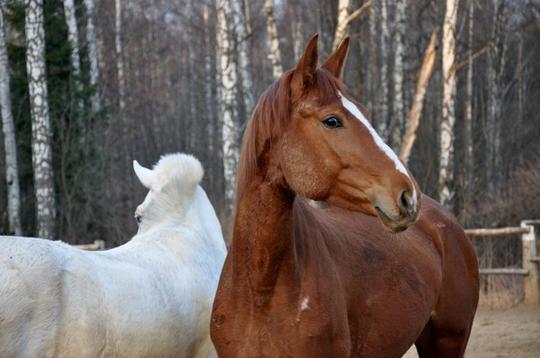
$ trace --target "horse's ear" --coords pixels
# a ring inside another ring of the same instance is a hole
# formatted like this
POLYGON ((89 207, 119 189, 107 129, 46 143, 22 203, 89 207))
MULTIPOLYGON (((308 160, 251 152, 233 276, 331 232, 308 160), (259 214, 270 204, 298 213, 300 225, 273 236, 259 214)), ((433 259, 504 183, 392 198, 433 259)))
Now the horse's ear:
POLYGON ((296 90, 300 91, 305 88, 312 84, 318 64, 318 51, 317 44, 319 35, 317 34, 312 36, 307 45, 303 55, 299 61, 294 71, 291 82, 291 86, 294 92, 296 90))
POLYGON ((348 53, 349 45, 350 41, 348 35, 340 44, 336 50, 331 54, 321 67, 332 73, 335 77, 340 78, 342 77, 343 67, 346 58, 348 53))
POLYGON ((136 175, 140 181, 147 189, 151 189, 152 185, 154 181, 154 172, 150 169, 146 168, 142 166, 135 160, 133 162, 133 168, 135 172, 136 175))

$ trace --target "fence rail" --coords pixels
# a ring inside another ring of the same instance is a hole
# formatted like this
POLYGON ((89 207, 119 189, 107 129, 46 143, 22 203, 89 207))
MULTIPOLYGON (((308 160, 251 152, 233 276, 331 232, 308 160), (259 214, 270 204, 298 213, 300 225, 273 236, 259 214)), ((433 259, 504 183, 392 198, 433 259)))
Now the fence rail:
POLYGON ((488 229, 484 228, 478 229, 466 229, 465 234, 469 237, 480 237, 491 236, 514 235, 518 235, 525 234, 530 232, 530 227, 506 227, 504 228, 498 228, 488 229))
POLYGON ((87 244, 73 245, 75 247, 82 250, 93 251, 104 250, 105 248, 105 244, 104 240, 95 240, 94 243, 87 244))
POLYGON ((540 260, 540 256, 537 256, 537 246, 535 225, 540 225, 540 220, 526 220, 521 222, 521 227, 489 228, 468 229, 464 231, 468 237, 490 237, 508 235, 520 235, 522 246, 522 256, 523 268, 482 268, 479 270, 481 275, 519 275, 524 277, 524 281, 525 303, 531 305, 540 305, 540 277, 539 272, 540 260))

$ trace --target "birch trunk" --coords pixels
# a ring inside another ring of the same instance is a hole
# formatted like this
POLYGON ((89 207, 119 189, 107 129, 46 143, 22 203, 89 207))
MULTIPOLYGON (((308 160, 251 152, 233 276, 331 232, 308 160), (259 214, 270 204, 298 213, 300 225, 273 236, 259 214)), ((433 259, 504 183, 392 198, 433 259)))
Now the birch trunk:
POLYGON ((443 89, 442 116, 440 135, 440 155, 439 178, 439 197, 440 201, 443 205, 450 206, 454 193, 452 186, 453 174, 453 145, 454 135, 453 130, 455 119, 454 103, 456 90, 456 80, 454 68, 455 60, 455 30, 457 14, 457 0, 447 0, 443 26, 442 51, 443 89))
POLYGON ((405 0, 395 0, 395 16, 394 43, 394 52, 393 77, 394 91, 392 99, 393 108, 392 113, 392 141, 394 148, 399 148, 401 144, 401 140, 404 123, 403 76, 404 39, 405 29, 405 0))
POLYGON ((4 139, 5 162, 6 168, 7 206, 7 210, 9 226, 9 232, 19 236, 22 234, 20 215, 20 188, 19 184, 17 155, 16 138, 14 122, 11 106, 9 63, 5 40, 4 11, 3 5, 0 5, 0 106, 4 139))
POLYGON ((379 104, 380 106, 380 114, 378 122, 378 131, 382 138, 386 141, 388 140, 388 91, 389 93, 388 84, 388 45, 389 31, 388 26, 387 5, 386 0, 380 0, 380 18, 381 26, 380 49, 380 92, 379 96, 380 100, 379 104))
POLYGON ((122 122, 125 109, 125 79, 124 70, 123 49, 121 31, 122 33, 122 7, 121 0, 115 0, 115 42, 116 60, 118 89, 118 102, 120 115, 122 122))
POLYGON ((336 28, 333 42, 332 47, 332 51, 336 49, 341 42, 345 37, 347 33, 347 26, 348 28, 347 18, 349 14, 349 7, 350 3, 349 0, 339 0, 338 7, 338 14, 336 28))
POLYGON ((339 0, 338 9, 338 15, 336 27, 333 40, 332 51, 336 49, 345 37, 347 33, 349 23, 361 15, 367 10, 371 7, 371 0, 367 1, 360 7, 350 14, 349 11, 350 0, 339 0))
POLYGON ((301 10, 298 6, 293 5, 293 19, 292 30, 294 58, 294 63, 296 63, 301 57, 303 53, 304 40, 303 31, 303 20, 301 14, 301 10))
POLYGON ((418 127, 421 116, 425 96, 433 70, 436 57, 437 36, 435 31, 431 36, 430 41, 424 55, 424 58, 420 69, 414 98, 412 106, 408 115, 406 132, 401 146, 400 157, 404 162, 408 162, 412 148, 416 138, 416 131, 418 127))
MULTIPOLYGON (((81 73, 81 69, 79 49, 78 28, 77 30, 76 14, 74 0, 63 0, 64 11, 66 23, 68 31, 68 40, 70 44, 70 54, 71 66, 74 79, 75 87, 78 93, 82 93, 81 73)), ((84 104, 82 100, 79 100, 79 108, 83 108, 84 104)))
POLYGON ((43 238, 52 239, 54 235, 55 217, 55 199, 53 175, 51 139, 52 135, 49 119, 49 113, 47 88, 45 68, 45 42, 43 18, 43 0, 27 0, 25 21, 26 43, 26 60, 32 123, 32 157, 34 177, 34 187, 36 199, 36 212, 38 228, 38 235, 43 238))
MULTIPOLYGON (((467 205, 470 201, 471 188, 473 175, 473 158, 472 135, 472 117, 473 95, 473 61, 470 60, 467 65, 466 90, 466 102, 464 128, 465 142, 465 181, 464 185, 465 189, 465 202, 467 205)), ((473 54, 474 28, 474 1, 469 1, 468 28, 468 58, 471 59, 473 54)))
POLYGON ((377 58, 377 41, 378 37, 377 28, 377 19, 376 6, 371 6, 369 16, 369 48, 368 52, 369 60, 369 69, 366 73, 366 82, 369 92, 367 98, 367 106, 372 118, 376 122, 378 110, 377 100, 378 96, 376 93, 378 78, 378 67, 379 69, 377 58))
POLYGON ((87 15, 86 32, 86 37, 89 66, 89 81, 90 85, 94 91, 91 98, 91 105, 93 112, 97 112, 101 111, 100 94, 98 87, 99 75, 99 71, 97 47, 96 32, 95 23, 96 19, 95 0, 84 0, 87 15))
POLYGON ((247 32, 246 19, 244 12, 242 9, 242 0, 227 0, 231 8, 229 20, 231 23, 232 33, 237 44, 237 58, 238 70, 240 77, 245 108, 247 114, 251 113, 254 106, 253 84, 251 72, 250 49, 249 43, 250 39, 250 34, 247 32))
POLYGON ((502 29, 504 8, 504 3, 499 0, 492 0, 493 10, 494 8, 492 38, 495 44, 489 54, 488 61, 487 75, 488 102, 486 126, 487 142, 487 166, 486 170, 488 186, 489 191, 496 192, 501 178, 500 143, 500 130, 501 104, 503 100, 503 91, 502 76, 505 65, 506 47, 505 36, 502 29))
POLYGON ((270 51, 268 55, 272 65, 272 70, 274 79, 280 78, 283 72, 282 67, 281 56, 279 46, 279 40, 278 36, 277 29, 274 17, 274 0, 265 0, 265 6, 267 29, 267 33, 270 51))
POLYGON ((230 4, 230 0, 217 0, 217 43, 219 71, 219 80, 220 108, 222 123, 223 160, 225 187, 225 199, 227 208, 231 213, 235 191, 236 175, 236 171, 239 160, 239 136, 238 129, 239 127, 235 110, 236 90, 237 86, 236 65, 231 38, 231 34, 228 19, 230 4))

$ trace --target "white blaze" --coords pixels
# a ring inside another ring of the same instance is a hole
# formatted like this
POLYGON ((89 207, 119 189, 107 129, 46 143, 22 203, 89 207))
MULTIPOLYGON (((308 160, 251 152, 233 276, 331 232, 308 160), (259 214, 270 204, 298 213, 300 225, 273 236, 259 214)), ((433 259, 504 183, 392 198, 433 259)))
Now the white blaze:
MULTIPOLYGON (((410 180, 411 179, 405 167, 393 150, 386 144, 374 129, 369 122, 355 104, 349 100, 338 90, 338 94, 344 107, 354 116, 366 127, 373 138, 378 147, 394 162, 396 169, 402 173, 410 180)), ((416 208, 417 196, 416 191, 414 185, 411 185, 413 189, 413 194, 412 196, 413 204, 416 208)))

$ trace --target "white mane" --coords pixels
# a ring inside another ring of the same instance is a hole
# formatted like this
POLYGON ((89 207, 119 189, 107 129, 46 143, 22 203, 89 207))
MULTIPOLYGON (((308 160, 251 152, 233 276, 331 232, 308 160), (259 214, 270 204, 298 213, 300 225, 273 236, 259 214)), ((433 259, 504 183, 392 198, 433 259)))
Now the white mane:
POLYGON ((150 190, 142 204, 137 209, 135 214, 141 218, 140 232, 159 221, 160 223, 168 218, 182 220, 192 203, 195 191, 203 176, 203 169, 201 163, 194 157, 190 155, 182 153, 163 155, 158 163, 154 166, 152 170, 140 166, 136 160, 133 164, 135 172, 142 184, 150 190))

